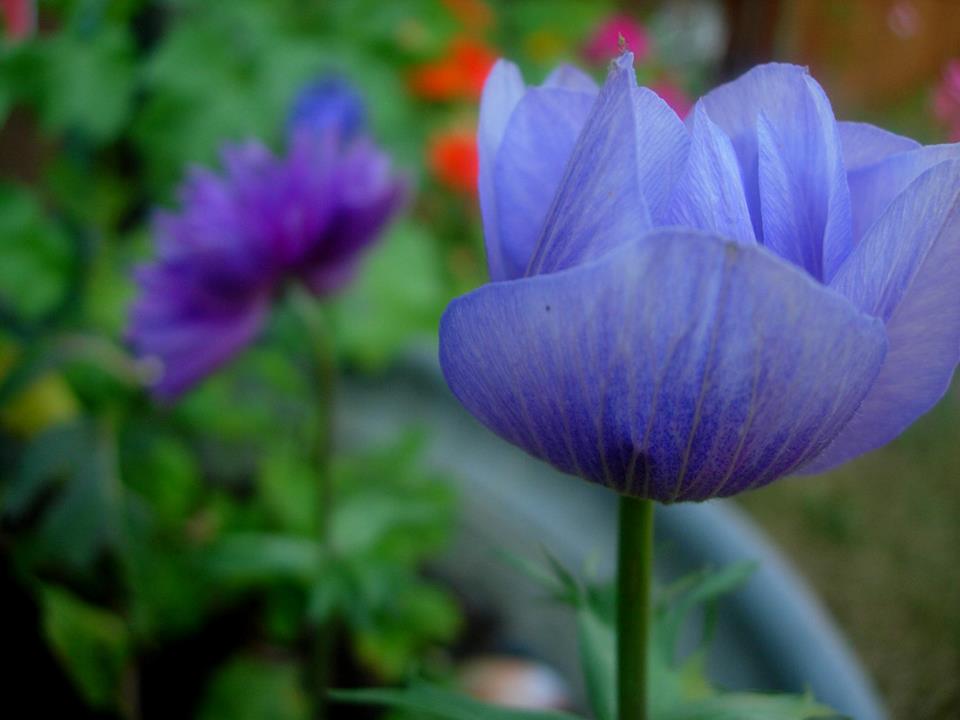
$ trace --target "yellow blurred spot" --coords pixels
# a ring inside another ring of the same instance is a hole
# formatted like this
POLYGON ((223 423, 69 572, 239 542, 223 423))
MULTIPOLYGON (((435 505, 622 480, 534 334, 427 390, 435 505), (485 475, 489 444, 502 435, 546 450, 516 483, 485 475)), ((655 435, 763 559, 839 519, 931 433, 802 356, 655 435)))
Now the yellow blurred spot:
POLYGON ((533 60, 539 63, 548 63, 556 60, 565 54, 566 48, 563 38, 550 30, 536 30, 525 37, 524 44, 526 54, 533 60))
MULTIPOLYGON (((78 414, 78 403, 70 387, 58 373, 48 372, 35 379, 0 408, 0 427, 23 437, 30 437, 52 426, 73 419, 78 414)), ((18 355, 18 350, 10 344, 0 342, 0 383, 12 369, 18 355)))

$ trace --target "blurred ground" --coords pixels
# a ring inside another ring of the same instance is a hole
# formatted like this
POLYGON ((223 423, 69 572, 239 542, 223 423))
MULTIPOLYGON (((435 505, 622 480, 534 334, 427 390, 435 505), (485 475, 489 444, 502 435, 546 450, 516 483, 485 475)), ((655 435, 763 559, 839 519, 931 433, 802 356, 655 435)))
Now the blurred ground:
POLYGON ((915 720, 946 720, 960 717, 960 583, 956 554, 960 544, 960 386, 956 382, 952 392, 937 408, 891 445, 823 476, 785 480, 741 498, 743 504, 804 571, 848 635, 890 706, 891 717, 915 720))

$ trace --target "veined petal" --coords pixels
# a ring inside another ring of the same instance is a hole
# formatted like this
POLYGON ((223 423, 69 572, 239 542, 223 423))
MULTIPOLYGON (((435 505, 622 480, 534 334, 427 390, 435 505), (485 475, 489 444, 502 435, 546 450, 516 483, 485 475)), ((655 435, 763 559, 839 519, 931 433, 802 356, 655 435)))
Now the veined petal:
POLYGON ((758 177, 758 162, 757 119, 762 111, 771 119, 779 113, 789 116, 799 113, 806 93, 804 79, 807 74, 806 68, 794 65, 771 63, 758 66, 736 79, 710 91, 701 100, 711 120, 719 126, 731 140, 739 161, 756 237, 762 239, 758 177))
POLYGON ((889 156, 883 160, 850 173, 848 177, 852 202, 852 213, 854 237, 859 240, 864 237, 874 223, 881 217, 892 201, 923 173, 938 164, 947 160, 960 158, 960 144, 946 144, 921 147, 914 150, 889 156))
POLYGON ((493 173, 495 160, 505 129, 513 111, 525 92, 525 87, 522 76, 516 65, 501 59, 493 67, 484 86, 480 106, 478 129, 478 154, 479 158, 478 189, 483 222, 488 262, 491 278, 500 279, 505 277, 499 230, 493 173))
POLYGON ((685 167, 675 186, 665 218, 665 224, 682 226, 711 231, 727 238, 750 244, 756 242, 743 188, 742 178, 732 144, 720 128, 711 121, 702 104, 698 103, 694 108, 691 133, 691 144, 685 167))
POLYGON ((600 92, 570 158, 548 214, 528 269, 527 275, 554 272, 596 258, 654 226, 665 215, 671 190, 685 162, 689 141, 685 127, 673 111, 652 91, 637 87, 632 53, 625 53, 613 63, 607 80, 600 92))
POLYGON ((831 285, 860 308, 885 322, 890 347, 883 368, 856 415, 821 457, 804 470, 816 473, 880 446, 893 439, 944 395, 960 358, 960 216, 960 160, 941 163, 920 176, 890 206, 839 271, 831 285))
POLYGON ((567 64, 561 64, 552 71, 544 81, 543 87, 553 87, 588 93, 595 95, 600 89, 592 77, 575 66, 567 64))
POLYGON ((601 258, 565 271, 487 285, 451 303, 440 324, 440 360, 449 386, 464 405, 495 433, 562 470, 627 493, 668 502, 728 495, 769 482, 816 456, 849 420, 880 370, 886 345, 882 323, 760 247, 740 245, 709 234, 677 229, 654 232, 621 246, 601 258))
POLYGON ((868 123, 838 121, 837 126, 845 167, 849 173, 880 161, 891 155, 916 149, 920 147, 919 143, 911 139, 885 130, 868 123))
POLYGON ((532 88, 518 104, 510 119, 498 152, 494 172, 494 185, 499 226, 497 234, 500 240, 503 271, 501 279, 509 279, 522 276, 529 262, 552 200, 556 193, 569 157, 596 98, 596 94, 553 87, 532 88))
POLYGON ((758 183, 764 245, 791 262, 805 269, 816 278, 829 280, 853 247, 849 190, 833 113, 825 94, 813 79, 806 75, 801 78, 804 89, 794 100, 790 113, 760 111, 757 127, 758 157, 758 183))

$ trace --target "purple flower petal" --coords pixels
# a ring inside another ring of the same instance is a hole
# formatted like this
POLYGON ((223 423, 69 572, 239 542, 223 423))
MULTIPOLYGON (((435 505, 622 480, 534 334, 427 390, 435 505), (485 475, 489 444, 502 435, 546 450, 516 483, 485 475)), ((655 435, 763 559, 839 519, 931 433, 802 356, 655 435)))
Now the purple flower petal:
POLYGON ((632 54, 624 53, 613 65, 573 151, 545 223, 527 274, 555 272, 598 257, 649 229, 666 215, 673 186, 684 166, 689 140, 685 127, 673 111, 653 91, 637 87, 632 54))
POLYGON ((506 128, 496 159, 494 182, 499 228, 496 236, 500 239, 504 273, 493 280, 517 278, 523 275, 530 260, 551 203, 558 188, 571 153, 596 98, 595 94, 552 87, 532 88, 517 105, 506 128))
POLYGON ((599 89, 597 84, 592 77, 575 66, 567 64, 561 64, 550 73, 544 81, 543 87, 553 87, 596 95, 599 89))
POLYGON ((834 117, 828 101, 821 88, 807 75, 800 77, 803 86, 792 101, 788 112, 761 110, 757 126, 758 150, 758 183, 764 245, 792 263, 804 268, 816 279, 829 279, 853 247, 850 219, 850 197, 834 117))
POLYGON ((685 167, 675 186, 665 218, 665 224, 685 226, 710 231, 727 238, 750 244, 756 243, 736 156, 729 138, 711 121, 702 104, 698 103, 694 108, 691 133, 691 144, 685 167))
POLYGON ((913 140, 882 129, 867 123, 841 121, 837 123, 839 138, 843 155, 845 168, 850 172, 880 161, 891 155, 919 148, 920 144, 913 140))
POLYGON ((960 200, 960 160, 941 163, 920 176, 888 208, 840 270, 830 285, 850 299, 855 305, 885 322, 890 348, 880 374, 854 418, 822 456, 804 470, 812 472, 823 470, 880 446, 894 438, 943 396, 960 359, 960 200))
POLYGON ((925 171, 942 162, 960 157, 960 144, 926 146, 903 153, 891 155, 879 162, 851 172, 848 177, 853 207, 852 217, 854 238, 862 239, 890 205, 892 201, 925 171))
POLYGON ((815 457, 847 422, 870 388, 883 360, 886 344, 883 323, 858 311, 852 304, 761 248, 727 242, 715 236, 687 230, 661 230, 624 244, 603 257, 565 271, 487 285, 451 303, 440 324, 441 362, 448 384, 462 403, 492 431, 560 469, 629 494, 670 502, 728 495, 769 482, 815 457))
POLYGON ((484 86, 480 107, 477 142, 479 160, 478 187, 489 269, 491 278, 500 279, 506 277, 500 234, 494 182, 494 164, 507 124, 514 109, 524 95, 526 88, 519 70, 514 64, 504 60, 498 60, 491 71, 484 86))

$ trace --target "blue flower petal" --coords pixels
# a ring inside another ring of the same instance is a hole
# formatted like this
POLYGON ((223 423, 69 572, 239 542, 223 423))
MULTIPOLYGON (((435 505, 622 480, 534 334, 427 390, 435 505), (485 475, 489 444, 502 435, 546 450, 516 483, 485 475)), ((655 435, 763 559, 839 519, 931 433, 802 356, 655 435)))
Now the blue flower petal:
POLYGON ((440 359, 449 386, 465 406, 495 433, 563 470, 623 492, 668 502, 728 495, 769 482, 815 457, 850 419, 881 368, 886 345, 883 323, 859 312, 851 303, 761 248, 727 242, 717 236, 686 230, 659 230, 625 244, 597 260, 566 271, 487 285, 451 303, 440 324, 440 359))
POLYGON ((693 111, 690 148, 685 167, 675 186, 665 218, 665 224, 690 227, 714 232, 724 237, 750 244, 756 242, 743 188, 742 178, 730 139, 711 121, 702 104, 698 102, 693 111))
POLYGON ((632 54, 625 53, 615 61, 572 153, 527 271, 528 275, 553 272, 599 257, 614 247, 637 237, 665 216, 672 187, 684 166, 689 140, 685 127, 673 111, 652 91, 637 87, 632 54))
POLYGON ((544 81, 543 87, 554 87, 588 93, 595 95, 598 91, 598 86, 591 76, 575 66, 567 64, 561 64, 550 73, 544 81))
POLYGON ((529 262, 553 198, 556 193, 569 157, 596 98, 595 94, 553 87, 532 88, 518 104, 510 119, 497 155, 494 174, 499 239, 503 261, 503 275, 492 279, 509 279, 522 276, 529 262))
POLYGON ((862 239, 890 205, 892 201, 923 173, 939 163, 960 157, 960 144, 948 144, 921 147, 912 151, 892 155, 881 161, 852 172, 848 176, 852 202, 852 214, 854 238, 862 239))
POLYGON ((920 148, 920 144, 909 138, 890 132, 867 123, 839 121, 837 126, 845 167, 848 172, 862 168, 880 161, 891 155, 920 148))
POLYGON ((497 61, 487 78, 484 87, 480 107, 477 142, 479 159, 478 190, 484 229, 488 263, 491 277, 497 280, 506 277, 499 230, 494 181, 494 163, 508 122, 513 111, 523 96, 526 90, 521 73, 515 64, 501 59, 497 61))
POLYGON ((813 79, 805 75, 801 78, 803 89, 792 100, 790 112, 761 111, 757 125, 758 145, 758 182, 764 244, 782 257, 805 269, 817 279, 829 279, 852 249, 850 196, 834 117, 826 96, 813 79))
POLYGON ((757 239, 762 238, 758 176, 758 158, 757 119, 762 111, 772 118, 776 113, 796 114, 805 94, 805 68, 793 65, 772 63, 758 66, 736 79, 718 87, 706 94, 701 100, 710 117, 730 138, 738 158, 757 239))
POLYGON ((747 201, 757 238, 780 255, 805 268, 818 279, 829 279, 854 246, 850 228, 850 202, 836 121, 825 93, 801 66, 772 63, 756 67, 739 78, 708 93, 702 100, 710 117, 730 138, 739 160, 747 201))
POLYGON ((894 438, 943 396, 960 359, 960 200, 960 160, 941 163, 918 178, 891 205, 839 271, 831 285, 860 308, 885 322, 890 347, 883 368, 855 417, 822 456, 806 469, 812 472, 823 470, 880 446, 894 438))

